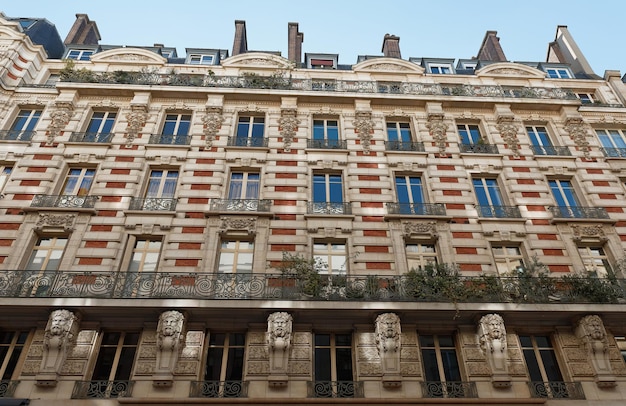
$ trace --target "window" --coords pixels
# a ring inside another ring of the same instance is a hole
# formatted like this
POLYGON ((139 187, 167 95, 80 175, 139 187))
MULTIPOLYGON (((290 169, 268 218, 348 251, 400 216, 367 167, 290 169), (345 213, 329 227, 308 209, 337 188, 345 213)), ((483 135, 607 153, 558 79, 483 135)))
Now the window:
POLYGON ((219 255, 218 272, 221 273, 236 273, 247 274, 252 273, 253 267, 254 244, 252 241, 240 240, 226 240, 221 242, 221 247, 219 255))
POLYGON ((386 144, 388 150, 405 151, 423 151, 423 146, 421 143, 413 142, 411 128, 409 122, 387 121, 386 125, 387 137, 388 140, 386 144))
POLYGON ((140 335, 138 332, 105 332, 101 334, 101 341, 91 381, 86 383, 90 386, 83 389, 80 397, 87 398, 113 398, 127 396, 131 395, 132 387, 132 383, 129 381, 133 367, 140 335))
POLYGON ((233 172, 230 177, 228 197, 229 200, 242 199, 258 199, 259 195, 260 181, 260 174, 252 172, 233 172))
POLYGON ((78 60, 82 61, 86 61, 90 60, 90 56, 94 54, 94 50, 71 49, 70 49, 67 54, 66 57, 68 59, 78 60))
POLYGON ((25 269, 29 270, 52 271, 58 270, 60 265, 63 254, 68 241, 68 237, 39 237, 27 262, 25 269))
POLYGON ((339 129, 337 120, 323 119, 315 119, 313 122, 313 138, 310 144, 310 148, 326 148, 335 149, 343 147, 339 139, 339 129))
POLYGON ((213 55, 209 55, 191 54, 189 57, 189 64, 196 65, 213 65, 214 63, 214 57, 213 55))
POLYGON ((492 246, 492 252, 496 267, 497 273, 502 276, 511 276, 516 274, 516 273, 524 268, 523 256, 518 246, 492 246))
MULTIPOLYGON (((23 362, 22 355, 25 354, 24 350, 29 337, 29 331, 4 331, 0 333, 0 374, 3 380, 15 380, 19 375, 19 368, 23 362)), ((0 390, 0 397, 8 396, 5 391, 0 390)))
POLYGON ((160 239, 148 238, 140 238, 135 241, 130 262, 128 268, 128 273, 138 273, 155 272, 158 266, 162 242, 160 239))
POLYGON ((549 78, 553 78, 568 79, 572 77, 568 69, 564 68, 547 68, 546 71, 549 78))
POLYGON ((176 204, 175 193, 178 180, 178 176, 179 172, 177 170, 161 169, 155 169, 150 172, 145 198, 133 201, 130 208, 135 210, 139 209, 155 211, 171 211, 175 209, 176 204))
POLYGON ((422 269, 429 265, 437 265, 437 254, 435 244, 413 243, 408 243, 405 245, 408 269, 422 269))
POLYGON ((583 263, 586 272, 588 272, 589 276, 600 277, 605 277, 612 272, 607 256, 602 247, 582 246, 584 247, 578 247, 578 251, 583 263))
POLYGON ((353 380, 352 341, 352 335, 335 333, 325 334, 316 333, 314 337, 314 384, 313 397, 355 397, 355 388, 353 380))
POLYGON ((115 112, 94 112, 91 118, 86 132, 84 138, 80 141, 89 142, 109 142, 111 137, 112 129, 116 119, 117 113, 115 112))
POLYGON ((334 67, 334 62, 333 60, 323 59, 311 59, 310 62, 311 68, 316 69, 333 69, 334 67))
POLYGON ((178 145, 187 144, 187 138, 190 129, 191 115, 187 114, 167 114, 166 116, 159 143, 162 144, 174 144, 178 145))
POLYGON ((344 243, 322 242, 315 242, 313 248, 313 256, 316 261, 320 261, 326 265, 325 273, 336 275, 339 274, 346 274, 347 258, 346 246, 344 243))
POLYGON ((0 198, 1 196, 5 186, 8 182, 10 176, 12 172, 13 168, 12 166, 2 165, 0 165, 0 198))
POLYGON ((204 397, 238 397, 245 396, 244 388, 242 383, 245 354, 245 333, 209 333, 208 349, 204 379, 204 384, 200 395, 204 397))
POLYGON ((547 132, 546 128, 541 126, 526 126, 527 133, 531 142, 531 148, 535 155, 570 155, 569 150, 565 147, 557 147, 553 146, 547 132))
POLYGON ((399 205, 399 213, 404 214, 416 214, 420 215, 427 214, 424 204, 424 197, 421 177, 417 176, 402 175, 395 177, 396 189, 397 197, 399 205))
POLYGON ((453 335, 420 335, 419 340, 424 370, 424 376, 425 380, 423 388, 423 396, 431 398, 438 397, 468 397, 464 392, 465 388, 461 384, 461 373, 455 347, 453 335))
POLYGON ((492 178, 473 178, 473 184, 478 202, 477 208, 481 217, 508 217, 496 179, 492 178))
POLYGON ((430 63, 429 66, 430 72, 433 74, 449 74, 453 73, 452 66, 448 64, 436 64, 430 63))
POLYGON ((549 180, 549 185, 557 206, 558 211, 557 213, 559 217, 574 218, 583 217, 583 215, 578 198, 575 193, 575 191, 571 182, 567 180, 560 180, 549 180))
POLYGON ((459 134, 461 140, 461 144, 468 145, 473 145, 478 144, 481 140, 481 136, 478 125, 462 124, 457 125, 457 130, 459 134))
POLYGON ((605 156, 612 157, 626 157, 626 137, 623 131, 618 129, 614 130, 601 129, 595 131, 602 145, 602 149, 605 156))
POLYGON ((576 95, 583 105, 586 104, 592 104, 595 102, 593 96, 593 94, 589 93, 577 93, 576 95))
POLYGON ((533 397, 546 397, 563 398, 568 397, 567 390, 563 384, 563 377, 559 367, 554 349, 548 336, 520 335, 519 338, 531 383, 531 393, 533 397))
POLYGON ((265 126, 264 117, 252 116, 240 116, 238 120, 236 137, 235 138, 235 146, 243 146, 260 147, 264 146, 264 128, 265 126))
POLYGON ((34 110, 20 110, 8 133, 8 140, 14 140, 29 141, 34 134, 34 130, 42 114, 42 110, 34 110))
POLYGON ((623 360, 626 362, 626 337, 624 336, 614 336, 618 348, 620 351, 623 360))
POLYGON ((80 196, 87 196, 90 190, 95 174, 95 169, 89 168, 70 168, 65 181, 62 192, 62 195, 80 196))
POLYGON ((321 173, 313 175, 313 196, 312 211, 313 213, 336 214, 345 214, 347 207, 344 207, 343 196, 343 191, 342 174, 335 174, 321 173))

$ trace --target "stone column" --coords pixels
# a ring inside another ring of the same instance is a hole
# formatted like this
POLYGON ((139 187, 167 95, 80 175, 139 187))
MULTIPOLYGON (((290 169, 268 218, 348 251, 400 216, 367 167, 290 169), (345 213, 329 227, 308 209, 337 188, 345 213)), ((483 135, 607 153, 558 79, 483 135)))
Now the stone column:
POLYGON ((56 386, 59 373, 70 349, 78 333, 79 327, 79 318, 69 310, 59 309, 51 312, 44 334, 43 356, 39 372, 36 377, 36 386, 56 386))
POLYGON ((173 373, 178 359, 181 346, 184 335, 184 315, 178 311, 172 310, 161 313, 157 328, 157 341, 156 364, 153 379, 153 386, 164 387, 172 386, 173 381, 173 373))
POLYGON ((269 385, 275 387, 286 386, 288 381, 288 367, 289 351, 291 344, 292 326, 293 320, 291 315, 286 312, 276 312, 269 315, 268 320, 267 343, 268 342, 270 363, 269 385))
POLYGON ((400 387, 402 381, 400 365, 401 341, 401 326, 399 317, 394 313, 383 313, 376 318, 375 325, 375 334, 377 347, 382 365, 382 370, 383 376, 382 381, 384 387, 400 387))
POLYGON ((606 331, 601 318, 597 315, 588 315, 581 318, 578 322, 576 328, 576 335, 583 343, 588 356, 590 358, 598 387, 612 387, 616 386, 616 382, 609 359, 609 343, 606 331))
POLYGON ((478 335, 480 346, 486 357, 492 373, 492 383, 494 387, 502 388, 511 386, 511 379, 508 371, 507 358, 507 345, 506 332, 503 319, 499 314, 487 314, 480 319, 478 329, 478 335))

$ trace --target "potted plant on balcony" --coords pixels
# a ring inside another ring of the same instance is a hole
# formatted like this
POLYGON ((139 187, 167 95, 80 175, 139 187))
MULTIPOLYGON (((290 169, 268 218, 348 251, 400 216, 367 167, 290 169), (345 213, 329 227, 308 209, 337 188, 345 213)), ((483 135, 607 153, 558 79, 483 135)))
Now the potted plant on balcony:
POLYGON ((306 258, 299 254, 292 254, 284 251, 282 260, 276 268, 280 273, 283 280, 294 280, 295 286, 301 294, 307 297, 318 297, 323 287, 323 279, 320 273, 327 269, 327 265, 319 258, 306 258))

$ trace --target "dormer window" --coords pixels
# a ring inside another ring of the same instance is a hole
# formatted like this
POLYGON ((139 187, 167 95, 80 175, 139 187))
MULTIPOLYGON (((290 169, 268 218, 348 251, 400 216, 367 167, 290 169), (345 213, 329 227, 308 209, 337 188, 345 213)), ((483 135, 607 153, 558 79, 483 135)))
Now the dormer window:
POLYGON ((333 69, 334 64, 333 60, 319 59, 312 59, 311 62, 311 67, 315 69, 333 69))
POLYGON ((595 102, 592 94, 588 93, 577 93, 576 95, 579 100, 580 100, 582 104, 592 104, 595 102))
POLYGON ((433 63, 429 64, 429 69, 431 73, 436 74, 451 74, 453 73, 452 66, 449 64, 440 64, 433 63))
POLYGON ((86 61, 90 60, 90 56, 94 54, 94 50, 74 49, 69 49, 69 50, 66 56, 67 59, 71 59, 75 60, 86 61))
POLYGON ((337 69, 338 54, 310 54, 306 53, 305 56, 306 67, 309 69, 337 69))
POLYGON ((571 79, 572 75, 568 68, 564 68, 549 67, 551 68, 546 68, 546 72, 549 78, 566 79, 571 79))
POLYGON ((188 57, 189 62, 187 63, 194 65, 213 65, 214 63, 214 55, 193 54, 188 57))

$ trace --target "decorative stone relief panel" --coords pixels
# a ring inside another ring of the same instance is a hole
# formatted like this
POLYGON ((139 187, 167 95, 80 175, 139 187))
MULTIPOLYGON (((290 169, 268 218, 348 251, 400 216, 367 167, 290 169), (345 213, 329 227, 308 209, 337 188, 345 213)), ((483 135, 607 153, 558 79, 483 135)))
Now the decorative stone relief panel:
POLYGON ((66 231, 70 231, 74 229, 75 224, 77 216, 74 214, 63 214, 59 215, 50 213, 39 213, 38 216, 39 216, 35 224, 35 230, 43 230, 49 228, 62 228, 66 231))
POLYGON ((203 128, 203 132, 205 139, 206 147, 210 148, 214 139, 221 127, 224 120, 223 112, 222 107, 212 106, 208 106, 205 113, 202 117, 203 128))
POLYGON ((514 118, 510 116, 503 116, 498 118, 496 128, 509 149, 512 151, 515 157, 519 157, 520 155, 519 149, 518 128, 514 122, 514 118))
POLYGON ((178 360, 174 369, 174 375, 197 375, 200 367, 202 352, 202 348, 205 335, 203 331, 187 331, 185 337, 178 360))
POLYGON ((312 370, 312 358, 311 360, 312 351, 311 347, 312 341, 312 334, 309 332, 293 332, 291 338, 291 348, 289 354, 289 358, 287 371, 289 376, 311 376, 312 370))
POLYGON ((51 120, 46 130, 47 140, 47 144, 52 145, 56 137, 60 135, 61 132, 69 122, 73 114, 74 106, 71 102, 58 101, 54 103, 54 110, 50 114, 50 118, 51 120))
POLYGON ((448 126, 444 121, 444 114, 440 113, 429 113, 426 125, 429 131, 430 136, 432 137, 436 145, 439 149, 439 154, 445 155, 446 153, 447 137, 446 133, 448 126))
POLYGON ((564 127, 572 139, 575 143, 578 149, 583 152, 585 158, 589 158, 591 149, 589 143, 587 139, 587 131, 582 117, 573 117, 567 119, 564 127))
POLYGON ((285 108, 281 110, 281 116, 278 120, 279 128, 279 132, 283 139, 283 147, 285 152, 291 152, 291 146, 297 132, 300 121, 297 117, 297 110, 290 108, 285 108))
POLYGON ((130 112, 126 114, 127 126, 125 136, 127 140, 127 146, 131 146, 135 139, 145 125, 148 119, 148 110, 147 106, 143 105, 133 105, 130 112))
POLYGON ((154 373, 156 365, 157 350, 157 345, 156 330, 152 331, 145 330, 147 331, 142 332, 141 339, 137 349, 138 359, 135 368, 135 376, 150 375, 154 373))
POLYGON ((361 145, 365 155, 370 154, 371 148, 371 140, 373 136, 374 132, 375 123, 372 119, 372 115, 371 111, 356 111, 355 116, 355 120, 353 123, 355 130, 359 137, 361 145))
POLYGON ((220 233, 245 232, 251 235, 256 234, 257 223, 257 219, 252 217, 248 218, 230 217, 222 217, 220 227, 220 233))
POLYGON ((401 336, 400 368, 401 375, 405 377, 417 377, 422 376, 422 370, 420 354, 417 344, 417 333, 405 327, 404 331, 401 336))

